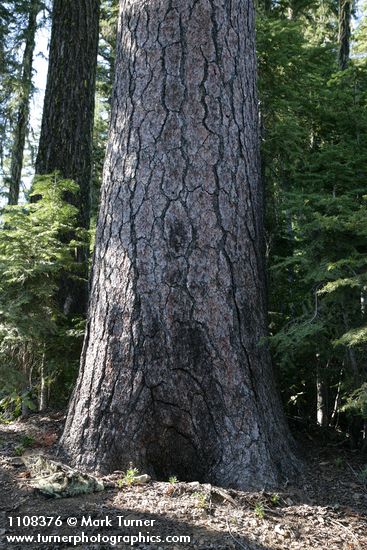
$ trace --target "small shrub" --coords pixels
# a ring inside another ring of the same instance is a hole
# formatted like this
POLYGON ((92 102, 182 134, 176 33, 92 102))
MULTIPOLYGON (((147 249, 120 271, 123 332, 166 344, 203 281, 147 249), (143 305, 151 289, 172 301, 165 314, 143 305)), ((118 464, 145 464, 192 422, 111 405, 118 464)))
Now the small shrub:
POLYGON ((254 511, 256 515, 259 519, 263 519, 265 516, 265 511, 263 503, 259 502, 258 502, 255 504, 254 511))
POLYGON ((200 509, 207 510, 209 507, 209 503, 207 495, 201 492, 196 492, 191 495, 196 499, 196 507, 200 509))
POLYGON ((340 469, 343 468, 344 464, 344 458, 342 457, 337 457, 334 459, 334 463, 336 467, 336 468, 340 469))
POLYGON ((21 446, 18 446, 14 448, 14 452, 16 456, 22 456, 25 450, 23 446, 19 445, 21 446))
POLYGON ((362 469, 359 474, 359 478, 362 483, 367 483, 367 465, 365 465, 362 469))
POLYGON ((25 434, 21 439, 21 446, 24 448, 30 447, 35 443, 35 439, 33 436, 25 434))
POLYGON ((139 469, 130 467, 126 472, 123 478, 117 481, 117 484, 119 488, 123 487, 125 485, 131 486, 134 482, 139 473, 139 469))

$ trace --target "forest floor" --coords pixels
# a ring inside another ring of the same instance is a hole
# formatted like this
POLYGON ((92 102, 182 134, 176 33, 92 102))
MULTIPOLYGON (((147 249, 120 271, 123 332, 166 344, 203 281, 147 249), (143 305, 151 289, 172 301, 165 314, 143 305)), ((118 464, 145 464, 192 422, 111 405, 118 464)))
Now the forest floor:
POLYGON ((27 452, 40 452, 50 457, 54 455, 64 419, 62 413, 48 416, 33 415, 28 419, 0 425, 0 549, 15 550, 26 548, 52 550, 78 548, 86 550, 120 548, 181 550, 187 548, 225 550, 233 549, 266 550, 286 549, 293 550, 367 550, 367 481, 363 482, 362 469, 365 464, 359 453, 343 449, 339 446, 325 443, 305 434, 298 440, 305 463, 305 472, 297 487, 289 485, 277 494, 244 492, 217 488, 207 484, 176 482, 150 482, 146 484, 110 488, 97 493, 66 498, 47 498, 32 488, 30 475, 19 455, 27 448, 27 452), (28 525, 27 516, 60 518, 62 525, 46 527, 28 525), (81 537, 84 531, 84 542, 78 542, 78 538, 58 542, 54 539, 37 539, 36 536, 70 536, 81 537), (82 518, 107 519, 106 525, 81 526, 82 518), (33 541, 11 542, 7 537, 12 535, 34 537, 33 541), (140 537, 140 542, 128 543, 125 538, 115 544, 117 535, 140 537), (132 527, 133 519, 147 522, 144 527, 132 527), (74 528, 67 525, 68 517, 78 524, 74 528), (177 541, 181 536, 190 537, 190 542, 177 541), (175 542, 166 542, 168 536, 177 537, 175 542), (125 519, 130 526, 119 526, 125 519), (161 537, 162 542, 156 542, 156 536, 161 537), (9 516, 14 524, 11 528, 9 516))

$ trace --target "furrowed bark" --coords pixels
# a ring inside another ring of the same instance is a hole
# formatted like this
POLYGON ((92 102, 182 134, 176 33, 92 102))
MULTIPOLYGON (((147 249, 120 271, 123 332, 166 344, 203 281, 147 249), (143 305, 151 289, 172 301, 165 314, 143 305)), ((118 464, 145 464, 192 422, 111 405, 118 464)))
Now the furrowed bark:
POLYGON ((268 350, 259 343, 266 334, 265 273, 263 251, 263 194, 260 177, 253 6, 249 1, 189 0, 123 0, 121 4, 112 117, 94 259, 89 319, 78 381, 71 403, 62 442, 63 449, 77 466, 104 472, 128 467, 129 463, 164 480, 170 475, 242 488, 276 485, 297 467, 291 449, 292 445, 276 391, 268 350))
POLYGON ((347 67, 349 62, 350 48, 351 26, 351 4, 350 0, 339 0, 339 36, 338 38, 339 44, 338 61, 340 70, 345 70, 347 67))
MULTIPOLYGON (((59 171, 63 177, 72 179, 79 184, 80 190, 78 197, 68 197, 69 202, 77 206, 79 213, 78 221, 79 227, 89 228, 90 196, 90 185, 92 165, 92 138, 98 38, 99 12, 99 0, 54 0, 48 77, 47 81, 39 147, 36 163, 36 173, 41 175, 59 171)), ((87 283, 83 284, 74 280, 65 279, 61 292, 65 313, 81 313, 85 311, 87 302, 87 283)), ((84 266, 84 276, 87 277, 87 249, 78 249, 78 261, 84 266)))

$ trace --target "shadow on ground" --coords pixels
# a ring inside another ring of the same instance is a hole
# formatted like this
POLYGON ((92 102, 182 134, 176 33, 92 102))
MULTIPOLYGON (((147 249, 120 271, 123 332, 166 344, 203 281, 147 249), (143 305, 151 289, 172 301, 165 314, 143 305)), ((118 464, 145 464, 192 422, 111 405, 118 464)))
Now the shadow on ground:
POLYGON ((169 483, 155 482, 142 486, 125 487, 71 498, 51 499, 37 493, 30 487, 29 473, 17 453, 20 447, 31 440, 35 451, 53 455, 57 438, 62 428, 62 416, 56 419, 36 416, 28 420, 0 427, 0 549, 9 550, 27 549, 48 550, 64 550, 74 548, 86 550, 122 549, 157 550, 182 550, 186 549, 219 550, 243 549, 248 550, 364 550, 367 546, 367 486, 357 478, 364 461, 354 453, 339 451, 313 441, 308 445, 303 442, 303 455, 305 459, 305 474, 297 487, 285 487, 278 495, 263 493, 250 493, 226 490, 231 499, 220 498, 209 503, 203 500, 208 486, 198 484, 190 488, 180 483, 173 489, 169 483), (15 535, 31 537, 44 536, 60 537, 47 542, 44 538, 12 543, 8 537, 15 535), (54 518, 49 526, 37 525, 41 517, 54 518), (76 518, 76 525, 69 527, 67 518, 76 518), (121 536, 140 537, 140 539, 117 539, 121 536), (131 520, 147 522, 134 527, 131 520), (54 525, 55 518, 60 518, 61 525, 54 525), (36 517, 29 523, 26 517, 36 517), (11 527, 9 517, 13 518, 11 527))
POLYGON ((51 550, 75 548, 87 550, 97 549, 101 550, 114 548, 121 549, 171 549, 228 550, 238 548, 249 550, 270 550, 270 547, 250 541, 245 537, 237 534, 230 528, 223 532, 196 525, 158 513, 145 512, 131 508, 116 508, 111 506, 110 499, 117 491, 110 491, 64 499, 49 499, 25 489, 17 489, 14 485, 14 481, 9 473, 0 468, 0 485, 2 496, 0 507, 0 529, 1 537, 0 548, 8 550, 40 549, 51 550), (28 526, 28 517, 58 518, 62 522, 62 526, 28 526), (19 535, 25 537, 22 542, 11 542, 10 536, 19 535), (78 524, 74 527, 69 527, 66 522, 70 517, 78 524), (10 516, 14 525, 10 528, 10 516), (27 537, 34 537, 33 542, 27 537), (42 534, 42 539, 36 538, 42 534))

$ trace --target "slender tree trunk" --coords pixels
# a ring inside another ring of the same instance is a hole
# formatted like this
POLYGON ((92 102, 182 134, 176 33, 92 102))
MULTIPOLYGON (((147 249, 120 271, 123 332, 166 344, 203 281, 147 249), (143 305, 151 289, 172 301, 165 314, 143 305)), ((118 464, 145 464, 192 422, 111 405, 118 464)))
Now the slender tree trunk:
POLYGON ((335 397, 333 409, 331 417, 331 424, 335 427, 337 427, 338 423, 338 415, 340 406, 341 398, 342 385, 344 370, 343 367, 340 371, 339 378, 336 395, 335 397))
MULTIPOLYGON (((90 194, 90 185, 92 165, 92 138, 98 38, 99 0, 54 0, 48 76, 45 97, 40 140, 36 164, 36 174, 48 174, 58 170, 63 177, 75 180, 81 186, 78 198, 69 197, 70 202, 74 203, 79 212, 79 226, 89 228, 90 194)), ((61 292, 63 300, 65 313, 80 313, 86 309, 87 295, 87 285, 73 280, 65 279, 63 288, 61 292)), ((84 266, 84 275, 87 276, 87 249, 78 250, 78 259, 84 266)))
MULTIPOLYGON (((267 14, 271 12, 272 8, 272 0, 261 0, 259 3, 259 4, 264 10, 267 14)), ((256 8, 258 7, 255 2, 256 8)))
POLYGON ((30 2, 30 9, 26 35, 26 40, 22 66, 22 75, 18 111, 13 140, 9 186, 8 205, 14 205, 18 204, 25 143, 27 133, 29 118, 29 105, 32 87, 32 74, 33 58, 35 43, 35 38, 37 27, 37 16, 41 8, 41 4, 37 1, 30 2))
POLYGON ((338 37, 339 44, 338 61, 340 70, 344 70, 347 68, 349 61, 350 46, 351 26, 351 4, 350 0, 339 0, 339 39, 338 37))
MULTIPOLYGON (((317 405, 317 424, 321 427, 326 427, 328 424, 328 392, 329 388, 327 383, 325 379, 325 367, 322 367, 319 357, 318 359, 317 357, 316 376, 317 405)), ((328 366, 326 364, 326 369, 328 366)))
POLYGON ((40 368, 40 379, 39 402, 39 412, 43 412, 46 410, 48 401, 48 391, 46 383, 45 364, 45 352, 43 352, 40 368))
POLYGON ((73 462, 85 468, 106 471, 128 468, 129 462, 161 479, 175 473, 180 479, 197 479, 234 487, 260 487, 274 485, 293 474, 296 467, 288 431, 275 387, 268 350, 259 344, 266 331, 265 276, 263 252, 263 194, 260 177, 253 6, 249 0, 216 1, 122 0, 112 118, 94 260, 89 320, 77 385, 71 402, 62 443, 73 462))

